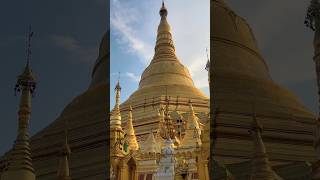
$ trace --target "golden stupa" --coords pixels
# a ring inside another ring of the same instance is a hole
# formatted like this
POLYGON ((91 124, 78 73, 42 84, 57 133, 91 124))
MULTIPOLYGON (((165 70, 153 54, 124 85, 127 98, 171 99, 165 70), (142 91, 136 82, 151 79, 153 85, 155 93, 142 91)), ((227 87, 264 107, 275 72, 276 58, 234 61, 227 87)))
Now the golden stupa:
POLYGON ((253 157, 253 153, 254 149, 253 142, 248 132, 255 116, 263 126, 263 132, 261 135, 269 161, 274 170, 278 170, 278 174, 283 175, 284 180, 292 175, 295 168, 305 171, 310 167, 304 162, 314 162, 316 159, 316 153, 313 144, 314 137, 313 134, 315 123, 315 115, 303 106, 295 95, 286 89, 274 83, 269 74, 268 67, 257 46, 256 40, 251 29, 245 20, 237 15, 228 6, 224 0, 211 0, 211 35, 212 55, 211 72, 212 86, 210 90, 213 100, 211 106, 215 108, 213 119, 216 123, 214 133, 217 138, 211 142, 215 145, 213 153, 217 161, 225 172, 229 172, 237 179, 243 178, 250 174, 251 170, 250 162, 253 157))
MULTIPOLYGON (((37 180, 62 179, 60 180, 75 179, 81 179, 90 180, 105 179, 107 170, 106 171, 107 146, 108 146, 106 134, 107 130, 106 119, 108 109, 107 104, 108 100, 107 89, 107 61, 109 57, 109 34, 105 33, 101 42, 98 59, 97 59, 92 72, 92 81, 89 88, 85 92, 78 96, 69 104, 66 107, 58 118, 48 126, 30 138, 31 155, 34 172, 37 180), (68 132, 68 140, 67 145, 65 134, 66 129, 68 132), (70 155, 69 148, 72 152, 70 155)), ((1 158, 0 165, 0 177, 7 168, 8 162, 10 165, 11 158, 15 156, 14 153, 10 156, 10 151, 1 158)))
POLYGON ((188 70, 176 56, 175 49, 170 26, 167 20, 168 11, 163 2, 159 13, 161 17, 157 32, 157 37, 154 51, 154 55, 148 67, 144 70, 139 83, 139 88, 124 102, 120 105, 119 98, 121 88, 119 82, 116 87, 116 104, 110 115, 110 138, 111 170, 112 178, 117 180, 136 179, 164 179, 182 179, 186 177, 194 179, 198 179, 209 180, 208 163, 210 147, 209 140, 209 98, 196 88, 188 70))
POLYGON ((134 114, 136 115, 134 124, 136 131, 136 135, 145 135, 149 134, 150 127, 156 129, 158 121, 153 118, 153 116, 157 116, 160 105, 165 103, 165 98, 168 97, 170 104, 170 109, 181 112, 188 112, 189 108, 188 102, 192 99, 193 106, 196 112, 202 112, 209 113, 209 98, 196 88, 188 70, 181 62, 176 55, 170 28, 166 18, 162 17, 157 32, 157 39, 155 47, 155 53, 149 66, 144 70, 139 83, 139 87, 125 102, 120 105, 122 116, 122 121, 126 123, 128 111, 131 104, 134 114))

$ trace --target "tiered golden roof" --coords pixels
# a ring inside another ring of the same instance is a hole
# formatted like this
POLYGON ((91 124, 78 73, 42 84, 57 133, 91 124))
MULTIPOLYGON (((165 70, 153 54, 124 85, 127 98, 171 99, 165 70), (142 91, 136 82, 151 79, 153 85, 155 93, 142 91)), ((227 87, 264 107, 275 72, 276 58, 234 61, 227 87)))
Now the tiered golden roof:
POLYGON ((175 97, 178 96, 182 97, 195 98, 207 100, 208 98, 200 91, 195 87, 193 81, 187 68, 180 62, 175 53, 175 49, 170 26, 167 21, 167 17, 168 11, 164 5, 160 11, 161 19, 160 23, 158 27, 157 35, 157 39, 155 47, 155 53, 150 64, 144 71, 141 77, 138 90, 132 94, 129 98, 124 104, 131 102, 135 102, 139 101, 143 102, 145 98, 149 99, 150 98, 157 97, 162 95, 166 95, 175 97))

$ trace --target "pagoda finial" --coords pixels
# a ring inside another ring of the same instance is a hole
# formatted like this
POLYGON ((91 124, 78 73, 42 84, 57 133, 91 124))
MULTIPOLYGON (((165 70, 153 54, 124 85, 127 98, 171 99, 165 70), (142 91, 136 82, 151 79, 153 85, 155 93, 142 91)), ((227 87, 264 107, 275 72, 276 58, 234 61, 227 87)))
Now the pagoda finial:
POLYGON ((31 53, 31 42, 33 34, 33 33, 31 29, 31 25, 29 25, 29 31, 27 35, 27 39, 26 54, 27 62, 26 67, 29 67, 30 63, 31 53))
POLYGON ((120 80, 120 72, 118 72, 118 79, 115 89, 116 92, 118 90, 121 91, 120 80))
POLYGON ((120 77, 120 71, 119 73, 119 78, 117 83, 115 87, 116 95, 116 99, 115 108, 118 108, 119 110, 120 102, 120 95, 121 91, 120 80, 119 81, 120 77))
POLYGON ((0 180, 11 180, 15 179, 24 180, 35 180, 35 176, 34 169, 32 163, 30 147, 29 140, 29 134, 28 132, 31 113, 31 98, 36 86, 36 82, 31 70, 29 67, 30 47, 30 41, 33 34, 30 29, 28 37, 27 58, 27 62, 26 67, 22 74, 18 78, 15 88, 15 94, 21 93, 20 104, 18 114, 18 134, 13 147, 9 155, 8 160, 8 165, 5 169, 1 176, 0 180))
POLYGON ((159 13, 161 17, 166 17, 168 13, 167 9, 166 9, 164 1, 162 1, 162 6, 159 12, 159 13))
POLYGON ((110 127, 112 128, 121 129, 121 121, 120 104, 120 97, 121 89, 119 81, 118 82, 115 88, 116 93, 115 100, 115 105, 111 113, 110 122, 110 127))
POLYGON ((29 26, 29 32, 27 33, 26 48, 26 65, 24 70, 21 75, 18 76, 18 78, 14 91, 15 91, 15 95, 18 93, 22 92, 22 91, 25 87, 31 94, 32 96, 34 93, 34 91, 36 87, 36 81, 34 76, 30 67, 31 51, 31 39, 34 33, 31 30, 31 26, 29 26))

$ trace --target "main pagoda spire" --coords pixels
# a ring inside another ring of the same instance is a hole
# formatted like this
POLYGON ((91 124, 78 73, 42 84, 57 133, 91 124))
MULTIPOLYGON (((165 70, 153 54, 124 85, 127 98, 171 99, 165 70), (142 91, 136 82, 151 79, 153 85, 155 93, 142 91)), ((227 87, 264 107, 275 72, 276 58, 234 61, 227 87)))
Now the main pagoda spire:
POLYGON ((175 49, 173 41, 171 32, 171 28, 167 20, 168 11, 164 3, 163 1, 159 13, 161 17, 160 23, 158 27, 157 34, 157 38, 155 48, 155 54, 153 59, 152 62, 159 60, 160 60, 165 57, 166 58, 170 57, 174 59, 170 59, 172 60, 177 60, 175 53, 175 49))
POLYGON ((139 83, 139 89, 125 102, 135 101, 139 101, 143 97, 150 98, 164 95, 165 91, 170 96, 175 96, 181 92, 183 92, 183 96, 188 97, 195 97, 203 99, 208 99, 200 90, 196 88, 190 74, 188 70, 180 61, 176 56, 174 43, 170 25, 167 18, 169 13, 167 8, 163 2, 159 12, 160 18, 160 22, 158 26, 157 35, 156 41, 154 49, 154 55, 148 67, 144 71, 141 76, 141 79, 139 83), (175 90, 179 88, 179 91, 175 90))
POLYGON ((31 112, 31 99, 33 94, 36 87, 36 81, 34 76, 30 67, 31 45, 31 39, 33 34, 31 27, 28 35, 27 56, 27 62, 23 72, 18 78, 15 88, 15 94, 21 94, 20 103, 18 114, 18 134, 12 149, 8 156, 8 164, 1 176, 1 180, 35 180, 35 175, 31 157, 31 151, 29 141, 29 135, 28 131, 31 112))

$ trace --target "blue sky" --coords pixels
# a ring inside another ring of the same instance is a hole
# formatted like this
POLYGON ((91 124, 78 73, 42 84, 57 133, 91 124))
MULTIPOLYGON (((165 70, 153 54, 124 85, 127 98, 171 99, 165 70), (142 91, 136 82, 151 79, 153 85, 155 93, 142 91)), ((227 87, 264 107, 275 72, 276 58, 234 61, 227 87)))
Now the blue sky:
MULTIPOLYGON (((122 102, 137 89, 140 77, 143 71, 151 61, 153 55, 157 28, 160 21, 159 11, 162 1, 158 0, 129 0, 111 0, 110 12, 111 32, 111 59, 110 64, 111 70, 110 83, 111 109, 114 105, 114 88, 118 78, 118 72, 121 72, 120 81, 122 88, 122 93, 121 100, 122 102)), ((209 96, 207 73, 204 69, 207 61, 206 54, 206 50, 210 45, 210 4, 209 0, 196 1, 194 0, 167 0, 165 3, 168 10, 168 21, 171 26, 177 55, 180 60, 189 70, 196 86, 209 96)))

